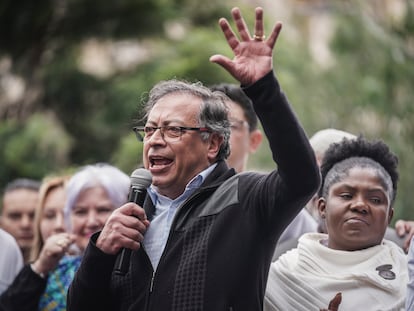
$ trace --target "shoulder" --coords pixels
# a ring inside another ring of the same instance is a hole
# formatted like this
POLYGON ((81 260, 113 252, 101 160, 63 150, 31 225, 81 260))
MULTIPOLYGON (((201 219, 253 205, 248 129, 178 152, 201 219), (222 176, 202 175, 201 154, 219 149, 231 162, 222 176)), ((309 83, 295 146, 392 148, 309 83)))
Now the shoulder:
POLYGON ((20 249, 15 239, 7 232, 2 229, 0 229, 0 249, 2 249, 2 256, 4 260, 8 258, 11 262, 12 260, 14 265, 18 264, 21 267, 23 265, 23 261, 20 249), (3 251, 6 250, 8 251, 3 251))

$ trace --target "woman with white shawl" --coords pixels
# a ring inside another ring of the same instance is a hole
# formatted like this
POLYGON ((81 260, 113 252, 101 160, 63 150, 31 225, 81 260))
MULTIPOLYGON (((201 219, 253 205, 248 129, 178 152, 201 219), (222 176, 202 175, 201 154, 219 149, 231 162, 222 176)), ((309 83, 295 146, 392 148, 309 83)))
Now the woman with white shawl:
POLYGON ((264 311, 282 310, 309 311, 329 308, 342 311, 353 310, 375 311, 384 310, 404 310, 407 283, 408 279, 407 258, 402 249, 391 241, 384 240, 385 231, 391 220, 394 212, 393 205, 396 196, 398 176, 398 159, 382 141, 369 141, 362 137, 355 139, 345 139, 341 142, 330 146, 325 155, 321 166, 322 184, 319 191, 318 207, 320 215, 326 222, 328 234, 314 233, 305 234, 299 240, 297 248, 287 252, 271 265, 266 290, 264 311), (339 306, 332 307, 331 301, 336 295, 339 306))

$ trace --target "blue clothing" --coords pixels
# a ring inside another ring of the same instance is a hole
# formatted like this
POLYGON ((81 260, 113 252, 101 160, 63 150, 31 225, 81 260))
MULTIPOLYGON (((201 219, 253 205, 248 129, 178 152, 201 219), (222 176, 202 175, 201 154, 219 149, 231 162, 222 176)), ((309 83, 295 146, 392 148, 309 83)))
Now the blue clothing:
POLYGON ((40 299, 39 306, 39 311, 62 311, 66 310, 66 300, 67 292, 68 288, 74 277, 75 273, 79 266, 81 262, 81 256, 66 256, 61 259, 57 268, 53 272, 49 274, 48 279, 47 285, 45 291, 40 299))
POLYGON ((13 282, 5 292, 0 297, 0 311, 32 311, 37 310, 46 311, 61 311, 66 310, 66 300, 68 288, 74 277, 76 271, 80 265, 81 261, 81 257, 69 256, 64 256, 60 261, 56 269, 49 274, 47 278, 42 277, 33 271, 30 264, 26 264, 16 277, 13 282))
POLYGON ((411 240, 409 249, 408 254, 408 269, 409 279, 407 287, 406 300, 406 309, 407 311, 412 310, 414 310, 414 236, 411 240))

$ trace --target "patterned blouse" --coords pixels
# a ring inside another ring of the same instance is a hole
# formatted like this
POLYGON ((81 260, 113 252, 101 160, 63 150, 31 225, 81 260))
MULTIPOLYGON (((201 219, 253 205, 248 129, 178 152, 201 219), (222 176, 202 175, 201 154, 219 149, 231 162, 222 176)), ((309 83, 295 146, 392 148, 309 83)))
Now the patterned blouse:
POLYGON ((44 294, 41 296, 39 304, 39 311, 66 311, 66 305, 67 291, 81 262, 81 256, 64 256, 59 263, 58 267, 48 276, 48 280, 46 288, 44 294))

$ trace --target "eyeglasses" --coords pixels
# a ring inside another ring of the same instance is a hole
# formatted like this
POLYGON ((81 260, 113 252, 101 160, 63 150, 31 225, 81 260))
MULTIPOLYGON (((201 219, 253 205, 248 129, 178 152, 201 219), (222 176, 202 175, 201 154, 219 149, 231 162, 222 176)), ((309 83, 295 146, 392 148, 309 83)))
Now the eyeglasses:
POLYGON ((187 131, 211 132, 211 130, 206 127, 195 127, 173 126, 163 126, 159 127, 143 126, 132 127, 134 132, 135 132, 136 136, 139 141, 143 141, 149 139, 155 132, 155 131, 159 129, 161 134, 162 138, 167 140, 172 141, 180 139, 183 133, 187 131))
POLYGON ((229 119, 230 123, 231 130, 235 130, 239 131, 243 129, 243 127, 250 129, 250 127, 247 121, 237 119, 233 118, 229 119))

